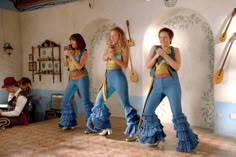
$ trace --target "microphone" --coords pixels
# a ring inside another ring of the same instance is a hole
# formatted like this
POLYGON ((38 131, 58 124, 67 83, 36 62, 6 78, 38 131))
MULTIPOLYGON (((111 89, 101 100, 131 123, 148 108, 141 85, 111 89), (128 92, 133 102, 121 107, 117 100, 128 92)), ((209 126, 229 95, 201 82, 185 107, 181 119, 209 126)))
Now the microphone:
MULTIPOLYGON (((67 45, 69 46, 65 46, 65 50, 70 50, 68 51, 73 50, 73 48, 71 44, 67 45)), ((68 56, 65 57, 68 58, 68 56)))
MULTIPOLYGON (((65 46, 65 50, 70 50, 68 51, 73 50, 73 48, 71 44, 67 45, 69 46, 65 46)), ((67 70, 68 71, 70 71, 69 66, 67 70)), ((70 57, 66 56, 66 60, 67 59, 70 57)))
POLYGON ((110 45, 110 48, 113 49, 114 49, 114 45, 110 45))
POLYGON ((70 44, 64 48, 66 49, 64 50, 73 50, 73 48, 71 44, 70 44))

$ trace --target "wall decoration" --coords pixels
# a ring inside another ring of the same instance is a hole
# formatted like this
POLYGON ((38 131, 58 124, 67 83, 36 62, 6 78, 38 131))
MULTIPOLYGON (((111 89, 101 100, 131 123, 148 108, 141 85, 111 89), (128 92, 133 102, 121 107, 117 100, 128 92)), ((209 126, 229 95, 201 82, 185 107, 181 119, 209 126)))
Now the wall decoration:
POLYGON ((168 7, 174 7, 176 5, 177 1, 178 0, 164 0, 165 6, 168 7))
POLYGON ((48 63, 48 69, 52 69, 52 63, 48 63))
POLYGON ((34 57, 33 56, 34 60, 36 57, 36 63, 38 66, 38 70, 36 71, 37 70, 32 71, 32 79, 34 82, 34 76, 37 74, 39 78, 39 81, 41 81, 43 76, 46 75, 52 75, 52 80, 54 84, 55 80, 55 76, 56 74, 59 78, 60 83, 62 81, 61 64, 61 49, 60 45, 56 46, 55 46, 56 44, 54 42, 46 40, 42 45, 44 46, 42 47, 43 46, 32 47, 32 49, 34 57), (56 64, 57 68, 53 68, 56 64))
POLYGON ((218 84, 222 82, 224 75, 224 66, 226 62, 228 56, 234 41, 235 41, 236 37, 236 33, 234 33, 229 40, 228 43, 231 43, 226 45, 229 45, 229 47, 225 56, 222 64, 219 70, 214 74, 213 81, 215 84, 218 84))
MULTIPOLYGON (((137 82, 138 80, 138 75, 136 71, 133 66, 132 61, 132 56, 130 53, 130 64, 131 68, 130 75, 130 80, 133 82, 137 82)), ((129 37, 128 40, 128 46, 131 47, 135 45, 135 43, 133 39, 131 38, 130 31, 129 27, 130 25, 128 20, 126 20, 126 24, 128 32, 129 37)))
POLYGON ((224 32, 220 35, 219 40, 219 41, 224 42, 225 41, 227 36, 227 32, 232 20, 236 13, 236 9, 235 7, 231 15, 230 19, 227 24, 224 32))
POLYGON ((45 63, 42 63, 42 69, 45 69, 46 66, 45 63))
POLYGON ((37 71, 37 63, 35 62, 29 62, 28 65, 29 71, 37 71))
POLYGON ((30 60, 34 59, 32 58, 32 54, 29 54, 29 60, 30 60))
POLYGON ((58 74, 59 72, 59 63, 55 62, 57 63, 54 63, 54 70, 55 74, 58 74))
POLYGON ((43 50, 42 53, 43 56, 45 56, 47 52, 45 51, 47 50, 43 50))

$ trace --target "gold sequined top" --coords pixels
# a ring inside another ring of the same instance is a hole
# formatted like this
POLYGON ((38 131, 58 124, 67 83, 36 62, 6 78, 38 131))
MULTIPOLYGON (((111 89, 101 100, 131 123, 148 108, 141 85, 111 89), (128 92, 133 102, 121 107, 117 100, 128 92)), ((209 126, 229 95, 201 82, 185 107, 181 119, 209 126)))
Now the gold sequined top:
MULTIPOLYGON (((111 59, 108 59, 106 65, 106 70, 121 69, 121 68, 118 64, 114 63, 116 62, 111 59)), ((114 52, 114 57, 115 57, 120 60, 122 60, 121 52, 121 48, 115 50, 114 50, 113 54, 114 52)))
MULTIPOLYGON (((155 75, 158 75, 169 74, 169 70, 167 69, 169 69, 169 65, 168 63, 164 58, 160 57, 159 57, 157 62, 155 66, 156 70, 155 71, 155 75)), ((166 51, 165 49, 166 54, 169 54, 167 55, 171 54, 171 48, 169 47, 166 51)))
MULTIPOLYGON (((84 76, 88 75, 88 73, 85 67, 81 68, 83 69, 78 70, 77 68, 70 58, 67 58, 68 65, 69 71, 70 69, 69 78, 71 80, 76 80, 84 76)), ((75 60, 79 62, 82 56, 81 51, 73 51, 70 53, 72 53, 75 59, 75 60)), ((83 49, 82 51, 84 51, 83 49)))
POLYGON ((155 75, 158 75, 169 74, 169 69, 168 71, 169 67, 169 64, 163 63, 159 63, 161 64, 156 64, 156 68, 155 75))
MULTIPOLYGON (((76 66, 75 65, 70 58, 67 58, 68 66, 68 67, 70 70, 71 71, 77 70, 76 66)), ((73 56, 79 56, 80 55, 80 51, 76 51, 76 52, 72 50, 71 49, 71 54, 72 52, 73 56)))

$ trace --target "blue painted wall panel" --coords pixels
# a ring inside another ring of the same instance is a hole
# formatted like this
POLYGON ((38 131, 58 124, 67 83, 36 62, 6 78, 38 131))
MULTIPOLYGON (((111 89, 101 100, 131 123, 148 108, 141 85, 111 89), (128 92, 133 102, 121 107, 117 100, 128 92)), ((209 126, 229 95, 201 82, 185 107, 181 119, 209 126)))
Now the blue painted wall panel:
POLYGON ((221 135, 232 136, 236 137, 236 119, 232 119, 230 118, 230 114, 236 114, 236 104, 234 103, 219 102, 215 102, 215 125, 214 132, 217 134, 221 135), (219 114, 223 115, 220 117, 217 115, 219 114))

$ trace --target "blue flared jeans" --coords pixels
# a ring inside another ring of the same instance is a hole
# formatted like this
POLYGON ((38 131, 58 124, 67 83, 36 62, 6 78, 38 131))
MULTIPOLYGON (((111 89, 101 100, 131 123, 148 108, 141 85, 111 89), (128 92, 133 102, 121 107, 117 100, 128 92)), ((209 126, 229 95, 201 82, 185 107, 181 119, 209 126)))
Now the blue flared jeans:
POLYGON ((76 115, 74 109, 72 105, 71 98, 78 89, 82 100, 82 104, 84 105, 86 120, 86 122, 89 116, 90 116, 92 107, 93 107, 93 103, 90 100, 90 95, 89 90, 90 84, 89 77, 87 76, 83 76, 85 77, 82 77, 77 80, 69 80, 68 84, 64 92, 64 95, 61 106, 62 106, 62 114, 60 118, 59 126, 66 127, 72 127, 77 125, 76 119, 76 115))
MULTIPOLYGON (((139 116, 135 108, 131 106, 129 99, 128 90, 128 85, 127 80, 124 74, 121 69, 117 69, 115 70, 109 70, 106 72, 107 92, 107 99, 116 91, 117 93, 122 106, 125 112, 125 115, 127 127, 124 133, 125 134, 135 134, 138 132, 138 128, 139 116)), ((95 130, 100 130, 104 129, 111 128, 111 126, 109 118, 110 115, 109 110, 106 106, 103 97, 103 93, 102 88, 97 95, 94 108, 92 110, 93 113, 91 115, 90 120, 87 125, 90 129, 95 130)))
POLYGON ((146 106, 143 113, 145 115, 150 115, 155 114, 155 111, 158 106, 165 96, 167 96, 168 99, 170 104, 171 110, 173 114, 174 117, 182 113, 181 100, 181 89, 180 84, 178 79, 174 79, 173 77, 169 76, 168 77, 160 78, 155 78, 153 86, 153 88, 151 91, 146 103, 146 106))
POLYGON ((142 118, 143 120, 142 126, 140 128, 140 136, 139 141, 144 144, 153 144, 158 143, 163 140, 166 136, 163 130, 163 127, 158 117, 155 113, 156 108, 158 107, 163 98, 167 96, 170 104, 171 109, 173 116, 174 129, 177 131, 176 135, 179 141, 177 148, 176 146, 177 151, 189 152, 196 148, 198 142, 198 138, 196 134, 194 134, 189 126, 186 116, 183 114, 181 104, 181 89, 179 79, 176 79, 171 76, 161 78, 155 78, 152 89, 147 99, 142 118))

